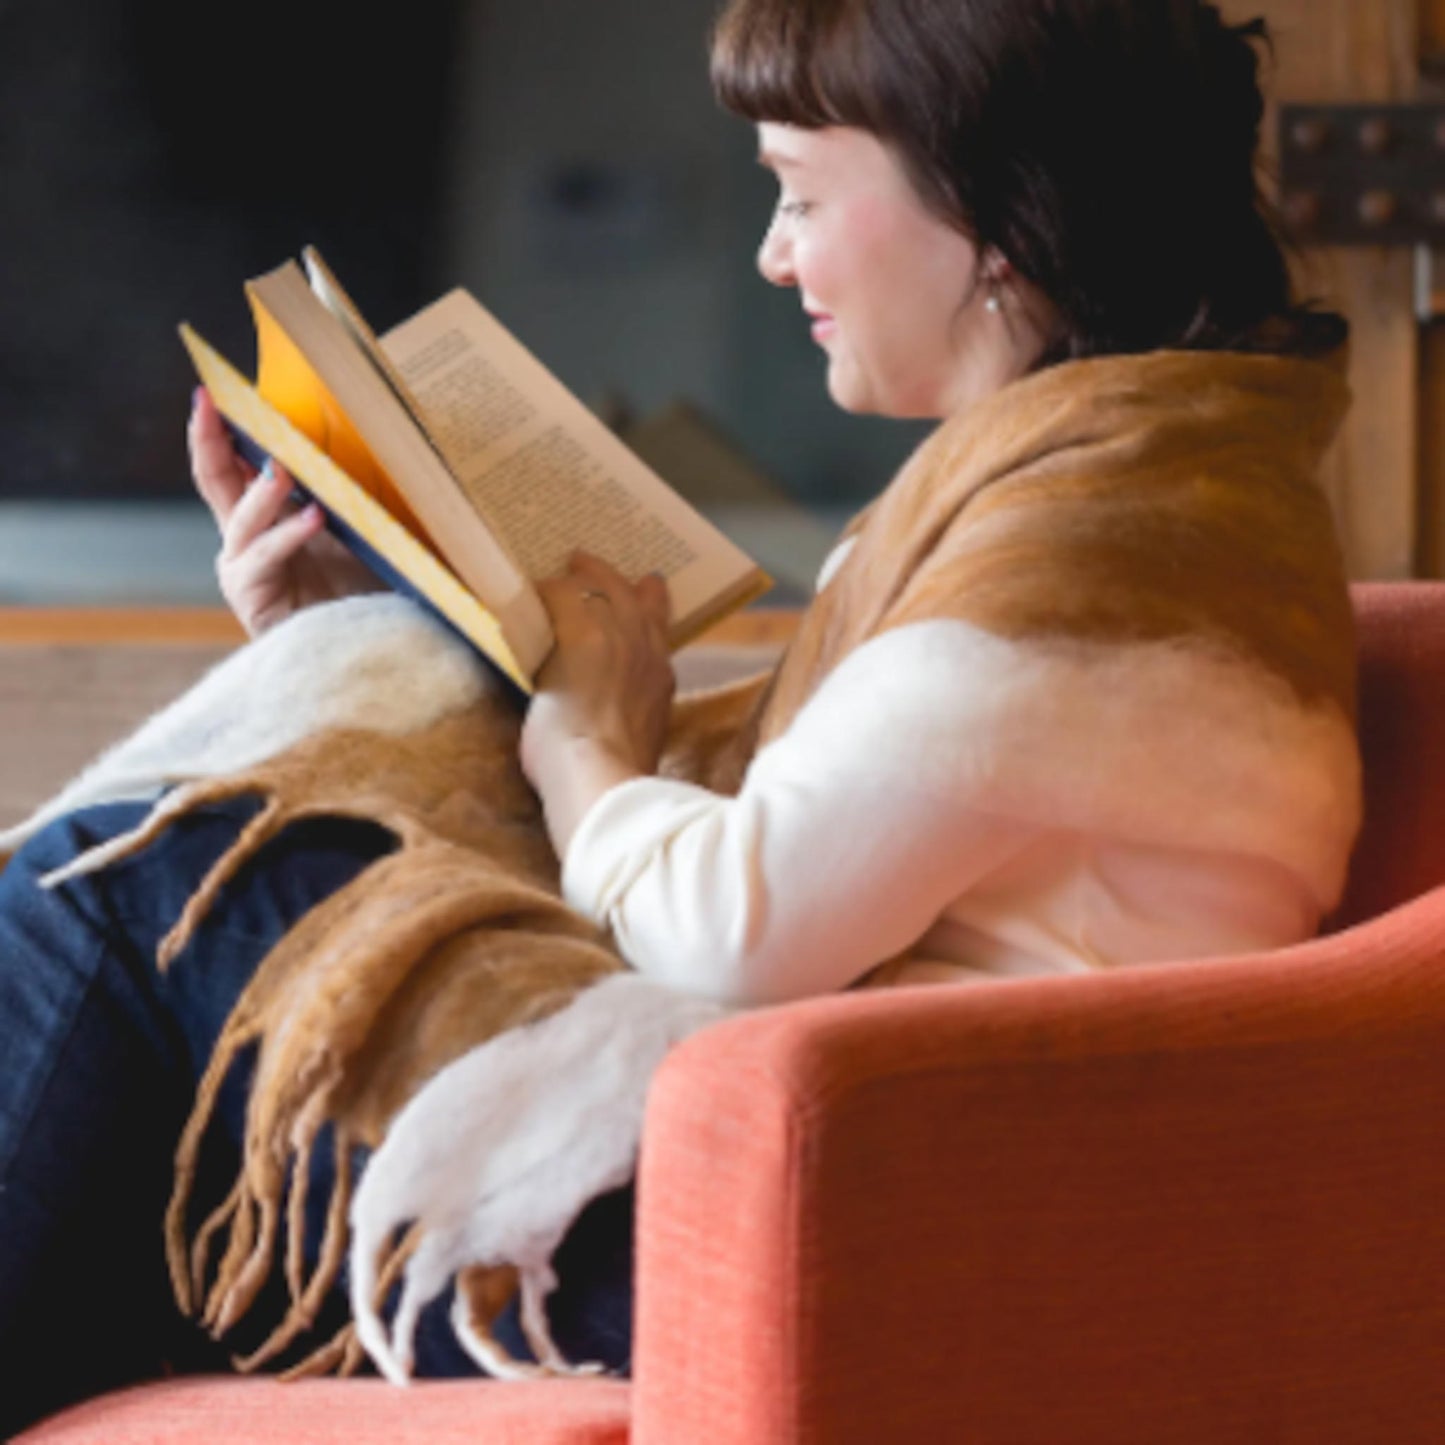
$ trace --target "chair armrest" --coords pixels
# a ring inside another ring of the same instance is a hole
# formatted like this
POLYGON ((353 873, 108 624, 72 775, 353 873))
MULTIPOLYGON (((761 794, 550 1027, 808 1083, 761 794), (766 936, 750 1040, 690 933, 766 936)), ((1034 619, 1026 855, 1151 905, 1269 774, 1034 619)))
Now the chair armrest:
POLYGON ((1445 1149, 1445 889, 1371 923, 1273 956, 1130 969, 1104 975, 846 994, 744 1015, 695 1035, 664 1062, 649 1099, 640 1167, 633 1445, 758 1445, 762 1442, 1179 1442, 1445 1439, 1445 1149))

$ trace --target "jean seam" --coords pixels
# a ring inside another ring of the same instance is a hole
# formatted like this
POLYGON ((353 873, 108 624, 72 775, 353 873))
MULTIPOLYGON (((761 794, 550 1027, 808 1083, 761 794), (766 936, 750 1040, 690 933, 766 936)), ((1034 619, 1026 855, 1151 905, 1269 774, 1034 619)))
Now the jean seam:
MULTIPOLYGON (((224 923, 212 923, 208 918, 199 924, 187 943, 187 948, 191 947, 199 933, 209 925, 212 932, 218 931, 226 937, 264 946, 269 950, 275 946, 285 934, 277 935, 264 932, 258 932, 224 923)), ((117 912, 114 921, 126 928, 143 929, 150 927, 151 920, 117 912)), ((166 931, 162 931, 161 937, 165 936, 166 931)))
POLYGON ((88 960, 90 967, 78 984, 75 991, 78 995, 66 1026, 52 1047, 46 1047, 41 1056, 38 1085, 32 1092, 29 1106, 12 1135, 12 1147, 6 1157, 0 1159, 0 1189, 4 1185, 19 1149, 20 1141, 32 1125, 41 1102, 47 1095, 55 1078, 57 1070, 79 1023, 82 1011, 87 1006, 89 989, 94 986, 99 975, 99 961, 104 955, 107 945, 97 940, 92 946, 88 960))

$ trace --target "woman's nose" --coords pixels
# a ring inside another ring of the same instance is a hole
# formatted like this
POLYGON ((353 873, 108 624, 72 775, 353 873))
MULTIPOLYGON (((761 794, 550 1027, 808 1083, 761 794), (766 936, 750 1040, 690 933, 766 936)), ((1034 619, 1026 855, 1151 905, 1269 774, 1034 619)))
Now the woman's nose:
POLYGON ((764 236, 757 255, 757 266, 763 277, 772 284, 780 286, 796 285, 792 262, 792 241, 785 235, 785 228, 774 221, 764 236))

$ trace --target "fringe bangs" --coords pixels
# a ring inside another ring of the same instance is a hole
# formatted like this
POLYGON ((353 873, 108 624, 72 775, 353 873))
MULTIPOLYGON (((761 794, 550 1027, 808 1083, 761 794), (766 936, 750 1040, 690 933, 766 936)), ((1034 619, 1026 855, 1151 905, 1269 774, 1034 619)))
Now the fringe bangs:
POLYGON ((868 46, 860 32, 866 25, 866 8, 854 4, 812 0, 730 0, 715 25, 711 43, 710 70, 714 92, 721 106, 747 120, 795 125, 809 130, 844 124, 876 129, 876 100, 870 103, 875 77, 861 59, 868 46))

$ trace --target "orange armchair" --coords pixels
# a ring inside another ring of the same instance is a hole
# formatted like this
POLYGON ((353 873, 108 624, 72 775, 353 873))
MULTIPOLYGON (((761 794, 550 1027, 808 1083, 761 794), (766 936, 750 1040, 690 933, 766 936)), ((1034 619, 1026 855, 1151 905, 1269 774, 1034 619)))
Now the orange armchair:
POLYGON ((1347 899, 1323 938, 1271 955, 1123 970, 1114 974, 838 995, 740 1017, 692 1037, 666 1061, 650 1096, 640 1171, 637 1335, 632 1382, 435 1383, 400 1391, 373 1381, 182 1380, 142 1387, 78 1406, 26 1434, 27 1445, 141 1441, 464 1441, 496 1445, 825 1445, 897 1441, 912 1445, 1214 1445, 1445 1441, 1445 1163, 1438 1140, 1445 1109, 1445 887, 1445 732, 1445 585, 1381 584, 1358 587, 1368 814, 1347 899))

